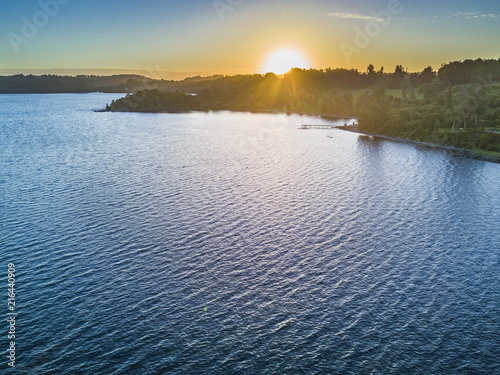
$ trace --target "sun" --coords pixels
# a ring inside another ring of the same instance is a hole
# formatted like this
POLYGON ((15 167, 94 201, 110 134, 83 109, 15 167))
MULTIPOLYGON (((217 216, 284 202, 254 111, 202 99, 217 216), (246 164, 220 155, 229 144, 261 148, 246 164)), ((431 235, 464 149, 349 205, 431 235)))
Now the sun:
POLYGON ((296 50, 292 49, 282 49, 272 52, 267 58, 263 66, 263 73, 271 72, 280 75, 284 74, 293 68, 299 68, 306 69, 311 67, 309 63, 302 53, 296 50))

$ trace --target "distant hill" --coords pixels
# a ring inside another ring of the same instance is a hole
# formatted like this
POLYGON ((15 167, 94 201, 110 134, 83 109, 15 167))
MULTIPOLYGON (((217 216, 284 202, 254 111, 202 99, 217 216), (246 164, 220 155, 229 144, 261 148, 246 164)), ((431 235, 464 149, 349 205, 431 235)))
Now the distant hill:
POLYGON ((21 74, 10 76, 0 76, 0 93, 74 93, 97 92, 129 92, 134 87, 140 86, 144 88, 151 84, 153 80, 148 78, 137 75, 92 76, 90 75, 66 76, 48 75, 26 75, 21 74))
POLYGON ((70 76, 48 75, 27 75, 19 74, 10 76, 0 76, 0 94, 11 93, 79 93, 96 92, 119 93, 133 93, 145 89, 155 89, 171 91, 178 90, 189 92, 197 92, 207 84, 224 76, 198 77, 193 77, 178 81, 157 80, 138 75, 117 75, 107 76, 85 75, 70 76))

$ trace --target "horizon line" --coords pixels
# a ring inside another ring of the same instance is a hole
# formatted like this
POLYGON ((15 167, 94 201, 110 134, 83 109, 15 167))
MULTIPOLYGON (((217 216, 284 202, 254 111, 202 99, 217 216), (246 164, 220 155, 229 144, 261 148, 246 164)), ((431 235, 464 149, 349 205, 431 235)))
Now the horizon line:
MULTIPOLYGON (((264 75, 271 72, 262 73, 258 72, 231 72, 225 73, 206 71, 184 71, 180 70, 176 71, 162 70, 157 68, 152 70, 148 67, 145 69, 105 68, 0 68, 0 76, 27 75, 41 76, 42 75, 76 76, 83 75, 105 76, 122 75, 135 75, 156 80, 171 80, 173 81, 199 77, 206 78, 216 76, 256 75, 254 74, 264 75)), ((444 65, 457 61, 461 62, 469 60, 482 60, 486 61, 491 60, 500 60, 500 58, 479 58, 468 58, 446 62, 426 64, 437 71, 444 65)), ((294 67, 289 70, 296 69, 324 71, 330 69, 334 70, 338 69, 355 70, 362 73, 365 71, 357 68, 337 67, 333 68, 331 67, 321 68, 313 67, 305 69, 294 67)), ((410 73, 420 73, 422 70, 417 70, 411 71, 404 65, 406 71, 410 73)), ((383 72, 390 74, 391 70, 383 72)))

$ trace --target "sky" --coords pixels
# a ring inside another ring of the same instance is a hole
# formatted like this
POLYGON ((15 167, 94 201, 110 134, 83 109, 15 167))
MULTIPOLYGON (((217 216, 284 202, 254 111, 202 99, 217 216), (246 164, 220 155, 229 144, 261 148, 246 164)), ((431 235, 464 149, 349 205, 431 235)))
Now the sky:
POLYGON ((420 71, 429 65, 438 70, 442 63, 473 58, 500 58, 500 0, 349 0, 296 1, 292 0, 182 0, 19 0, 2 2, 0 17, 0 74, 99 74, 138 73, 154 78, 177 79, 196 75, 265 73, 265 69, 273 69, 269 62, 275 52, 285 49, 301 56, 301 60, 285 60, 286 64, 307 68, 354 68, 364 72, 369 63, 388 72, 400 64, 412 71, 420 71))

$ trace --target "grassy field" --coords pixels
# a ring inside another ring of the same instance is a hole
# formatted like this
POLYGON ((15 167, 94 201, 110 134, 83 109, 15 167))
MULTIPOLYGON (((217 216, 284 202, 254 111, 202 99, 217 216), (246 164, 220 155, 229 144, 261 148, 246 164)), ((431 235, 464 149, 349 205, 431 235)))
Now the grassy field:
POLYGON ((499 133, 500 135, 500 126, 495 126, 497 127, 486 127, 485 126, 484 131, 495 133, 499 133))
MULTIPOLYGON (((499 133, 500 135, 500 126, 495 126, 497 127, 484 127, 484 132, 497 133, 499 133)), ((449 133, 453 132, 452 128, 440 128, 439 131, 441 133, 449 133)), ((457 130, 455 131, 459 131, 459 127, 457 125, 457 130)))
POLYGON ((491 151, 487 151, 480 149, 474 149, 470 151, 472 151, 477 154, 487 156, 498 158, 500 159, 500 152, 491 151))
MULTIPOLYGON (((367 93, 367 92, 370 93, 374 90, 370 89, 371 90, 363 89, 359 89, 355 90, 351 90, 351 93, 355 102, 361 96, 367 93)), ((384 94, 392 96, 396 98, 402 98, 403 94, 403 89, 386 89, 384 94)), ((423 95, 417 91, 415 90, 414 92, 416 99, 423 99, 423 95)), ((410 95, 407 91, 407 95, 409 96, 410 95)))

